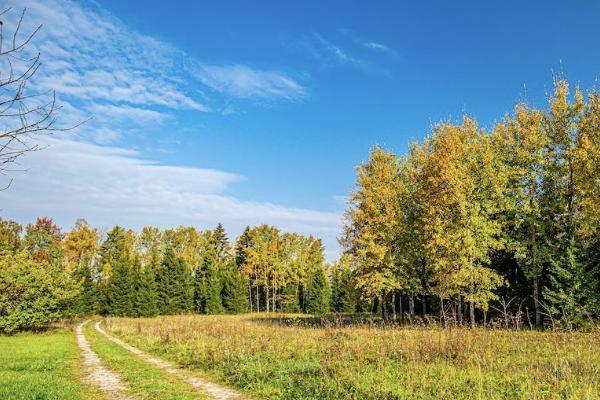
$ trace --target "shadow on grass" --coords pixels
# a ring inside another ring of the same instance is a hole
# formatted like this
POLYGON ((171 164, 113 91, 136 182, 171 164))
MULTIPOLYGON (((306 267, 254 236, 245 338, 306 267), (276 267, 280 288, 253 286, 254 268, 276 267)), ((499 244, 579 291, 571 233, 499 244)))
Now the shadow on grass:
POLYGON ((312 327, 325 328, 330 327, 334 328, 376 326, 389 326, 416 325, 423 325, 419 318, 414 318, 410 321, 399 318, 395 321, 391 319, 385 320, 380 316, 367 313, 350 313, 346 314, 338 313, 334 314, 316 315, 290 314, 283 314, 263 315, 259 317, 250 318, 252 322, 262 324, 292 327, 312 327))

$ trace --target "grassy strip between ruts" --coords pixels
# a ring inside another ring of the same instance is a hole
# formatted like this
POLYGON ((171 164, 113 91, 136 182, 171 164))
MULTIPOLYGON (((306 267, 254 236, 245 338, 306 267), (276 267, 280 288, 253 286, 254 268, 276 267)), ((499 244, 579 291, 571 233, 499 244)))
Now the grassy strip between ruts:
POLYGON ((11 336, 0 336, 0 399, 7 400, 46 400, 81 399, 90 400, 103 399, 103 396, 84 383, 84 379, 74 333, 66 329, 53 329, 40 333, 24 333, 11 336))
POLYGON ((100 357, 105 366, 120 374, 124 382, 129 388, 129 394, 137 396, 143 399, 170 400, 205 399, 207 397, 201 393, 194 391, 190 385, 150 365, 131 352, 112 342, 95 330, 95 321, 85 326, 84 333, 92 348, 100 357))

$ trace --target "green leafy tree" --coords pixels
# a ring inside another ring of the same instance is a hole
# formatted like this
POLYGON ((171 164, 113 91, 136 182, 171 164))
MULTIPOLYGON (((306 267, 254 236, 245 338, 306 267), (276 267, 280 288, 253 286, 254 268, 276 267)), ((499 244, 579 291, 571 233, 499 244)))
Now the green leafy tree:
POLYGON ((79 288, 76 281, 72 280, 65 271, 52 266, 46 259, 36 260, 26 250, 12 254, 4 254, 0 259, 0 332, 11 333, 19 330, 40 328, 47 324, 63 317, 70 303, 78 294, 79 288))
MULTIPOLYGON (((399 168, 396 156, 376 146, 371 152, 368 162, 357 166, 357 189, 353 191, 350 203, 351 207, 346 214, 347 221, 342 242, 345 246, 348 254, 356 260, 355 283, 367 296, 385 299, 389 293, 405 286, 398 273, 397 254, 395 250, 396 239, 399 229, 398 224, 400 220, 400 204, 398 200, 399 176, 399 168)), ((385 306, 381 311, 385 315, 385 306)))

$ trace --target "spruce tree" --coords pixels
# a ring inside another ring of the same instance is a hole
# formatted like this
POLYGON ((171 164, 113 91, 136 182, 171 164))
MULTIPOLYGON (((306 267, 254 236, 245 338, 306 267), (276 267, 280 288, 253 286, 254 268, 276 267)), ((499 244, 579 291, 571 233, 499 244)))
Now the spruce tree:
POLYGON ((153 270, 151 264, 143 268, 140 259, 136 257, 133 264, 134 286, 133 288, 135 291, 133 302, 133 315, 140 317, 151 317, 157 315, 157 300, 156 285, 153 270))
POLYGON ((312 277, 309 284, 308 291, 307 307, 306 309, 308 313, 319 314, 328 313, 330 310, 330 299, 331 293, 330 284, 325 272, 324 268, 319 268, 312 277))
POLYGON ((159 310, 160 314, 178 314, 193 311, 193 286, 191 280, 192 278, 183 260, 177 257, 172 247, 168 246, 165 251, 164 255, 156 276, 159 310))
POLYGON ((284 287, 280 302, 281 302, 281 311, 288 313, 300 313, 299 289, 297 284, 290 283, 284 287))
POLYGON ((107 311, 110 315, 117 316, 136 316, 133 307, 133 299, 135 292, 133 289, 134 284, 129 267, 129 261, 125 255, 122 255, 112 262, 112 274, 108 280, 106 289, 107 307, 107 311))
POLYGON ((230 266, 227 271, 223 275, 223 286, 221 294, 223 305, 226 311, 230 313, 242 313, 246 312, 248 308, 247 287, 245 278, 234 266, 230 266))
POLYGON ((353 286, 352 275, 350 270, 340 265, 335 265, 332 273, 331 290, 331 307, 333 311, 347 313, 351 313, 355 311, 356 307, 356 294, 353 286))
POLYGON ((81 291, 74 301, 72 308, 72 314, 81 316, 97 314, 100 309, 100 301, 98 289, 96 282, 92 278, 91 273, 88 266, 84 265, 75 271, 75 277, 81 281, 81 291))
POLYGON ((205 294, 205 310, 206 314, 221 314, 225 311, 221 294, 223 288, 223 284, 221 279, 220 272, 216 266, 212 266, 208 271, 205 283, 206 287, 205 294))

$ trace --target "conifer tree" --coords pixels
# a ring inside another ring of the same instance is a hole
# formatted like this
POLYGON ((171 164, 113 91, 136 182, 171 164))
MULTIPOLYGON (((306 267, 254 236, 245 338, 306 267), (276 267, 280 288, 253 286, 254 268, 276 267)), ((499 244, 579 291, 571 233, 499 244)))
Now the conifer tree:
POLYGON ((103 277, 100 288, 102 289, 102 302, 101 313, 113 315, 128 315, 132 305, 132 293, 131 289, 132 285, 131 275, 129 271, 130 252, 126 238, 126 231, 122 228, 116 225, 108 234, 100 249, 101 271, 103 277))
POLYGON ((545 189, 542 198, 548 271, 548 283, 544 288, 544 300, 549 303, 550 312, 573 320, 581 320, 586 314, 584 291, 585 270, 581 260, 580 244, 577 239, 577 209, 576 176, 575 142, 577 138, 576 129, 579 117, 584 105, 583 95, 576 89, 573 102, 569 100, 570 88, 564 80, 555 83, 555 91, 550 100, 550 109, 545 118, 545 123, 550 139, 548 149, 548 164, 543 184, 545 189))
POLYGON ((319 268, 312 277, 308 289, 307 308, 307 312, 315 314, 322 314, 330 312, 330 304, 331 290, 329 281, 324 268, 319 268))
POLYGON ((106 291, 106 300, 107 298, 106 309, 107 313, 114 316, 136 316, 134 308, 134 297, 135 293, 133 276, 130 270, 129 261, 126 255, 122 255, 112 261, 111 268, 111 275, 107 282, 106 291))
POLYGON ((184 261, 176 256, 172 246, 167 246, 161 263, 156 275, 159 310, 160 314, 177 314, 189 312, 193 309, 193 292, 191 280, 191 275, 188 271, 184 261))
POLYGON ((205 283, 206 287, 205 292, 205 304, 204 306, 206 314, 222 314, 225 310, 223 304, 223 300, 221 296, 221 293, 223 289, 223 283, 221 277, 221 272, 216 265, 209 267, 205 283))
POLYGON ((289 283, 284 289, 281 297, 281 311, 288 313, 298 313, 301 311, 300 308, 299 294, 298 285, 289 283))
POLYGON ((156 284, 154 276, 154 271, 151 264, 143 267, 140 259, 136 256, 133 263, 134 287, 135 294, 133 300, 133 307, 135 316, 144 317, 151 317, 157 315, 158 311, 157 306, 157 293, 156 284))
POLYGON ((233 266, 228 267, 223 276, 223 286, 221 294, 223 306, 228 313, 241 313, 246 312, 248 308, 247 286, 244 276, 233 266))
POLYGON ((351 313, 356 310, 357 294, 353 284, 353 275, 348 258, 343 256, 341 260, 332 266, 331 289, 331 309, 336 312, 351 313))

